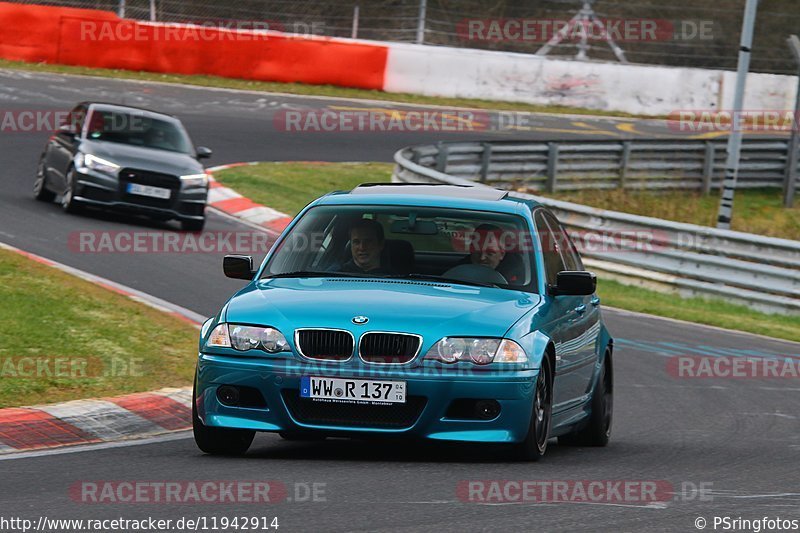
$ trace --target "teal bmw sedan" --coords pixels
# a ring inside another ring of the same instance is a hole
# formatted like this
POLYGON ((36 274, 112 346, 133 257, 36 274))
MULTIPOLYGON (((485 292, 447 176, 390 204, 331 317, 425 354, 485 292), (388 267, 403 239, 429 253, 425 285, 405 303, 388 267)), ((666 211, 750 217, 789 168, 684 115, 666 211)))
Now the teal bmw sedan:
POLYGON ((287 439, 382 436, 502 445, 521 460, 539 460, 554 437, 563 445, 605 446, 610 438, 613 400, 613 340, 602 319, 594 274, 585 270, 578 251, 554 215, 538 203, 491 188, 425 184, 364 184, 350 191, 333 192, 312 202, 292 221, 257 268, 249 256, 225 256, 224 274, 247 281, 201 329, 193 402, 194 438, 201 451, 214 454, 245 454, 257 432, 276 432, 287 439))

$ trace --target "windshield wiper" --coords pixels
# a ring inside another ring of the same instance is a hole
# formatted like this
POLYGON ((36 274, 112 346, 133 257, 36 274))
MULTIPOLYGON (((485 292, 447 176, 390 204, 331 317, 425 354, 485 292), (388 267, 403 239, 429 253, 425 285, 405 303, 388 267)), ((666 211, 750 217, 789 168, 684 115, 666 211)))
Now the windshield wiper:
POLYGON ((489 282, 483 282, 471 280, 466 280, 426 274, 411 273, 406 275, 391 276, 397 278, 404 278, 451 283, 484 287, 503 288, 496 284, 489 282))

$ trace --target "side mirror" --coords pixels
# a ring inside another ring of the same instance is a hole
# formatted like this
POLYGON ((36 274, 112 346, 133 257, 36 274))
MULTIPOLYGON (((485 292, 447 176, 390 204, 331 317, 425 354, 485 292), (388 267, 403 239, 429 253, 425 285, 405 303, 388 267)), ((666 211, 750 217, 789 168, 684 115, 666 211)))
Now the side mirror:
POLYGON ((253 266, 253 260, 251 256, 235 255, 226 255, 223 260, 223 269, 226 276, 230 278, 237 279, 251 280, 255 273, 253 266))
POLYGON ((206 147, 202 146, 198 146, 196 149, 196 153, 197 159, 206 159, 210 158, 212 154, 212 150, 206 147))
POLYGON ((555 286, 550 286, 550 294, 556 296, 564 295, 573 296, 583 296, 595 294, 596 286, 596 277, 594 273, 585 271, 562 271, 557 274, 557 282, 555 286))
POLYGON ((69 123, 64 123, 59 126, 57 132, 59 134, 65 135, 72 138, 76 137, 76 132, 73 126, 69 123))

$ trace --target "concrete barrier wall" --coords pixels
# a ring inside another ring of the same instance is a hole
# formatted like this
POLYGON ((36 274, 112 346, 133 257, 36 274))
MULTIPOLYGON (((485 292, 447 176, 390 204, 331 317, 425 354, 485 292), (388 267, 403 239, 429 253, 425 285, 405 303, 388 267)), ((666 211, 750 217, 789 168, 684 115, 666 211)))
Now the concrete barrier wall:
MULTIPOLYGON (((726 110, 732 107, 735 73, 715 70, 548 59, 532 55, 489 51, 390 43, 384 90, 388 92, 401 92, 450 97, 463 97, 576 107, 650 115, 665 115, 678 110, 726 110)), ((792 110, 797 77, 753 73, 749 75, 745 106, 749 109, 792 110)))

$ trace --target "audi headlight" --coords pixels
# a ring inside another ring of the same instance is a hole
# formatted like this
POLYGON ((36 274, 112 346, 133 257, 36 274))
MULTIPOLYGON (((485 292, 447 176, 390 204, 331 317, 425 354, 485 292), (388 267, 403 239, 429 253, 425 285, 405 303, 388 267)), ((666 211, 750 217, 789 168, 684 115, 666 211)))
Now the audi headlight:
POLYGON ((121 167, 117 164, 111 161, 89 154, 78 153, 75 159, 75 163, 78 168, 90 169, 107 174, 115 175, 121 167))
POLYGON ((468 361, 478 365, 486 365, 494 362, 499 363, 522 363, 527 362, 527 357, 522 347, 514 341, 507 339, 483 338, 445 337, 431 347, 425 356, 425 359, 440 361, 446 363, 454 363, 460 361, 468 361))
POLYGON ((280 331, 271 327, 259 327, 230 324, 219 324, 211 334, 206 346, 223 347, 231 347, 238 351, 245 351, 255 349, 261 349, 271 354, 290 351, 290 347, 286 339, 280 331))
POLYGON ((184 175, 180 176, 180 180, 184 187, 203 187, 208 185, 208 175, 204 173, 198 174, 184 175))

